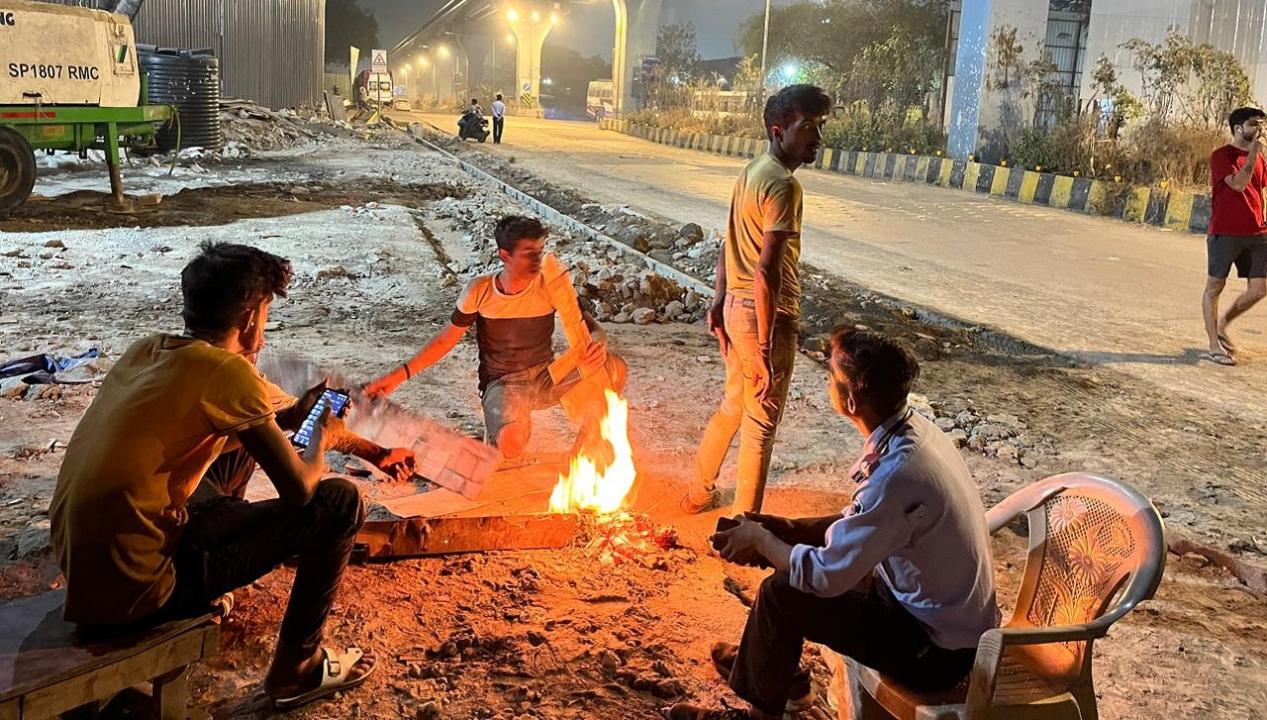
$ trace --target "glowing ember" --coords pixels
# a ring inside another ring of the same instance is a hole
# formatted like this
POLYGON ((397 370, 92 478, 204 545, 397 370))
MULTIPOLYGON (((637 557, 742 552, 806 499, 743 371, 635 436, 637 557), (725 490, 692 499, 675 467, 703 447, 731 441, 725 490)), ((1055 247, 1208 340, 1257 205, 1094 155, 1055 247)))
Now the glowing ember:
POLYGON ((549 508, 551 512, 571 512, 589 510, 604 514, 614 513, 621 509, 637 477, 628 432, 628 403, 609 388, 606 392, 607 410, 600 424, 600 436, 610 445, 614 455, 613 461, 600 471, 597 460, 587 455, 587 448, 583 448, 572 459, 568 475, 560 475, 550 499, 549 508))

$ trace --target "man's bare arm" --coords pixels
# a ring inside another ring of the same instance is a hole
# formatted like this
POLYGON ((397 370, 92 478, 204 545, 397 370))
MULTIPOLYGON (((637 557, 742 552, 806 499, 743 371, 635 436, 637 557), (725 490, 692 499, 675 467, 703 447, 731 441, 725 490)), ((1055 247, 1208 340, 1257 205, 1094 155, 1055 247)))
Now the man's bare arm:
POLYGON ((390 372, 366 385, 365 392, 372 397, 380 397, 389 394, 406 381, 414 376, 423 372, 448 354, 455 347, 468 329, 449 322, 447 327, 427 342, 417 354, 390 372))
POLYGON ((758 344, 765 357, 763 358, 768 364, 770 343, 772 339, 775 314, 782 283, 782 265, 789 239, 793 233, 782 231, 771 231, 763 233, 763 246, 754 278, 754 295, 758 334, 758 344))
POLYGON ((1258 156, 1262 153, 1263 145, 1257 139, 1252 145, 1244 164, 1238 171, 1225 177, 1226 184, 1237 192, 1243 192, 1248 186, 1253 176, 1258 156))
POLYGON ((280 499, 289 506, 298 507, 306 505, 312 498, 325 467, 323 453, 325 447, 323 422, 319 422, 311 437, 311 444, 300 455, 274 420, 268 422, 240 431, 237 436, 243 447, 264 471, 278 492, 280 499))

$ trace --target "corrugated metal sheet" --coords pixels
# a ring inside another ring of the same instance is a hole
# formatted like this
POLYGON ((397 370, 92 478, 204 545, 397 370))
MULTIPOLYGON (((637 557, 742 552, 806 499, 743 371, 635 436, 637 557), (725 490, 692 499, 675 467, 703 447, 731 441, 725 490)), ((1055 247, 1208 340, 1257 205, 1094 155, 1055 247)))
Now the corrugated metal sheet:
POLYGON ((325 30, 325 0, 146 0, 134 22, 137 42, 169 47, 194 49, 209 48, 220 60, 222 96, 245 98, 272 108, 320 104, 323 83, 325 30))

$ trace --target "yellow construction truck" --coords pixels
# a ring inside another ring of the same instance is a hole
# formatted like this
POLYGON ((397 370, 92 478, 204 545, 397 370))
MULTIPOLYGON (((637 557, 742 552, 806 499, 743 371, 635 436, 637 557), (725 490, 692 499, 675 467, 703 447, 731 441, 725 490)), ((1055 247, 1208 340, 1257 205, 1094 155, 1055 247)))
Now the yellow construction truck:
POLYGON ((89 149, 104 149, 109 170, 111 189, 117 202, 123 202, 119 147, 151 146, 157 127, 174 119, 176 110, 167 105, 148 105, 146 79, 139 70, 131 17, 140 3, 127 0, 115 7, 118 12, 22 0, 7 0, 0 4, 0 161, 0 217, 22 204, 31 192, 36 177, 35 151, 67 150, 85 155, 89 149))

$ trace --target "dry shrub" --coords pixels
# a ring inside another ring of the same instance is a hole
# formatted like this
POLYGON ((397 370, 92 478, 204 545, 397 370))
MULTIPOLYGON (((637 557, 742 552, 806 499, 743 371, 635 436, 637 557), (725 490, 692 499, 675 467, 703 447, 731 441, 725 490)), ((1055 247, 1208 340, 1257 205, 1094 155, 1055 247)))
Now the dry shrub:
POLYGON ((641 110, 628 114, 626 119, 631 123, 660 128, 672 128, 682 132, 691 133, 695 132, 751 138, 765 138, 765 133, 760 121, 753 117, 742 115, 719 116, 711 114, 704 117, 695 117, 689 109, 681 108, 664 110, 641 110))
POLYGON ((1192 126, 1174 126, 1155 120, 1150 120, 1130 129, 1123 141, 1125 158, 1122 174, 1138 184, 1157 184, 1166 181, 1178 187, 1202 187, 1210 185, 1209 160, 1211 152, 1227 142, 1227 135, 1221 130, 1192 126))

